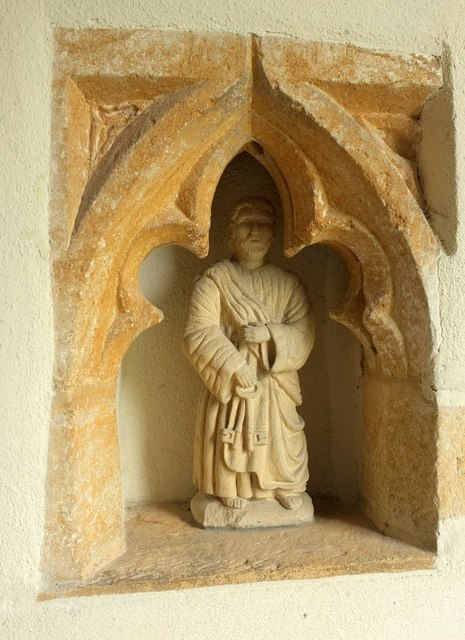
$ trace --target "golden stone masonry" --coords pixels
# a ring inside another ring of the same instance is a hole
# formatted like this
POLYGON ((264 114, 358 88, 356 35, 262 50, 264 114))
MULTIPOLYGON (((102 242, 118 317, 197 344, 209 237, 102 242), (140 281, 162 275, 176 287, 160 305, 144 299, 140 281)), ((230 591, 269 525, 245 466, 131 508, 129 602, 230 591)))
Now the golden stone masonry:
POLYGON ((447 469, 447 456, 437 452, 439 425, 455 421, 439 414, 434 394, 424 392, 432 378, 432 339, 428 287, 440 249, 426 218, 416 163, 419 117, 426 102, 442 87, 439 60, 429 56, 385 54, 342 45, 302 42, 273 37, 116 30, 59 30, 56 35, 53 132, 54 177, 51 224, 56 330, 53 412, 49 458, 47 531, 43 565, 51 583, 69 583, 87 579, 126 551, 126 537, 115 403, 117 378, 123 355, 139 333, 163 320, 163 312, 150 304, 138 288, 138 270, 147 253, 165 244, 178 244, 203 257, 208 253, 211 202, 224 168, 236 155, 246 150, 267 169, 278 187, 283 213, 285 255, 292 256, 310 244, 327 243, 343 257, 351 276, 343 303, 332 313, 333 319, 348 327, 362 345, 364 357, 362 451, 360 474, 361 509, 381 532, 426 550, 435 550, 437 523, 445 515, 465 512, 465 499, 457 477, 447 469))

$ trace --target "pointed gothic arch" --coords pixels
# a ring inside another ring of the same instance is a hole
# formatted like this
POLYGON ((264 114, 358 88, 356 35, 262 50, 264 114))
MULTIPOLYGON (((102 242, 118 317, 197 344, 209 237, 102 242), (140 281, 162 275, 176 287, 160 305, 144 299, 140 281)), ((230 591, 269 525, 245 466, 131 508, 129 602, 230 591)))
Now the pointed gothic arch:
MULTIPOLYGON (((138 288, 137 275, 142 260, 155 247, 174 242, 200 255, 207 253, 211 203, 218 181, 229 161, 245 149, 267 168, 277 185, 282 200, 285 229, 285 250, 289 256, 312 243, 329 243, 345 259, 352 277, 345 299, 333 318, 350 328, 364 348, 366 381, 365 388, 364 456, 361 477, 363 508, 380 529, 422 546, 434 546, 436 524, 434 454, 435 403, 422 393, 432 359, 431 315, 427 296, 428 284, 438 253, 438 245, 413 192, 377 136, 331 92, 331 84, 309 80, 291 64, 292 44, 257 38, 231 38, 228 46, 216 53, 226 66, 217 72, 198 60, 197 76, 189 76, 178 61, 179 86, 155 96, 119 133, 90 173, 74 213, 72 231, 55 264, 57 334, 56 389, 50 463, 54 486, 49 506, 48 564, 53 575, 63 579, 87 576, 124 550, 124 527, 115 410, 116 381, 121 361, 132 340, 142 331, 163 320, 162 310, 151 307, 138 288), (96 485, 95 466, 101 470, 96 485)), ((438 84, 437 76, 418 81, 417 111, 438 84)), ((86 79, 85 87, 99 86, 99 76, 86 79)), ((398 61, 396 71, 407 84, 408 75, 398 61)), ((394 90, 386 80, 382 90, 391 98, 394 90)), ((63 78, 68 79, 73 71, 64 70, 63 78)), ((364 96, 361 81, 356 89, 364 96)))

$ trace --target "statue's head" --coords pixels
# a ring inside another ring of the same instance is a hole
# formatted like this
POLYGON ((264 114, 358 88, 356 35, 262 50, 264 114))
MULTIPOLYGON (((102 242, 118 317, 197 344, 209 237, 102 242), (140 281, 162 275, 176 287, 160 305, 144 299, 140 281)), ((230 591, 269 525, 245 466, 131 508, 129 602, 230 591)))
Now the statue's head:
POLYGON ((272 204, 264 198, 252 197, 239 200, 233 207, 230 225, 229 243, 234 255, 239 261, 243 258, 252 259, 264 257, 267 253, 274 238, 275 212, 272 204))

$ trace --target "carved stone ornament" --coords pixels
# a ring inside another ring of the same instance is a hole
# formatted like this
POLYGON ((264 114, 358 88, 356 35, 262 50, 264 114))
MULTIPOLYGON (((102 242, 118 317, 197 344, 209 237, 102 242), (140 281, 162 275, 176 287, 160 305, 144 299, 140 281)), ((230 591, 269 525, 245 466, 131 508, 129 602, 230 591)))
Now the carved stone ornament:
MULTIPOLYGON (((439 246, 425 216, 416 167, 416 142, 421 109, 442 85, 440 67, 435 57, 379 53, 342 45, 302 42, 273 37, 111 30, 57 31, 54 79, 54 178, 51 224, 56 332, 53 410, 49 456, 47 531, 43 566, 54 581, 87 578, 126 550, 121 470, 115 408, 118 371, 125 352, 139 333, 163 320, 163 312, 146 301, 138 286, 139 265, 150 251, 165 244, 178 244, 201 256, 207 255, 212 197, 226 165, 240 152, 247 151, 269 171, 279 189, 284 221, 284 250, 287 257, 316 242, 330 245, 345 259, 351 279, 344 299, 331 316, 351 330, 363 347, 363 415, 359 477, 360 505, 379 530, 425 548, 435 548, 437 523, 451 506, 438 499, 437 408, 431 389, 433 358, 431 322, 432 288, 439 246)), ((238 344, 258 343, 244 354, 213 366, 211 379, 196 361, 195 332, 205 330, 201 315, 192 312, 186 332, 186 347, 207 388, 204 401, 219 396, 230 413, 213 418, 223 453, 236 460, 214 478, 202 452, 202 431, 198 429, 197 483, 204 493, 230 500, 280 494, 303 492, 307 473, 304 441, 296 434, 301 450, 292 469, 271 470, 268 456, 274 456, 261 422, 249 417, 274 401, 285 407, 286 429, 299 431, 297 371, 312 347, 312 330, 305 294, 293 276, 268 264, 258 268, 276 281, 279 292, 270 302, 261 299, 252 313, 239 320, 243 304, 233 305, 229 289, 259 289, 254 270, 247 271, 239 261, 224 263, 206 273, 196 285, 193 306, 204 291, 238 344), (291 339, 284 319, 298 309, 303 330, 291 339), (262 400, 255 402, 243 391, 251 382, 262 400), (260 480, 255 483, 245 476, 256 463, 260 480), (239 334, 242 324, 260 323, 259 329, 239 334), (287 304, 285 292, 297 296, 292 310, 287 304), (280 373, 287 357, 292 376, 280 373), (281 381, 290 389, 269 394, 281 381)), ((283 514, 292 514, 291 504, 277 505, 283 514)), ((279 431, 279 420, 266 428, 279 431)), ((242 511, 233 504, 227 513, 242 511)), ((287 435, 282 450, 289 453, 287 435)))
POLYGON ((206 387, 198 408, 194 460, 194 482, 203 495, 195 497, 191 504, 193 515, 200 524, 207 526, 269 526, 300 523, 312 519, 314 510, 307 496, 304 501, 308 472, 308 457, 303 421, 296 409, 302 402, 297 372, 306 361, 315 341, 315 325, 306 290, 297 276, 265 261, 272 241, 275 215, 272 205, 264 199, 250 198, 238 202, 234 208, 230 226, 230 244, 234 258, 215 264, 195 283, 185 330, 185 350, 206 387), (204 499, 205 495, 218 497, 223 506, 204 499), (270 499, 275 505, 265 504, 270 499))

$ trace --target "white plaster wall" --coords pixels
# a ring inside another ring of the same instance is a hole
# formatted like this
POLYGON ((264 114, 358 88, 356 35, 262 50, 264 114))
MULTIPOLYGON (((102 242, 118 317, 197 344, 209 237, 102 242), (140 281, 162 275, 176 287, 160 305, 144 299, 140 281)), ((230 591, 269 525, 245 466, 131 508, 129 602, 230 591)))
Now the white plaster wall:
MULTIPOLYGON (((446 146, 438 145, 434 155, 425 150, 423 178, 428 189, 434 193, 435 224, 440 217, 444 229, 455 228, 455 211, 465 211, 465 14, 462 0, 396 0, 390 3, 371 0, 307 2, 300 0, 158 0, 54 0, 3 0, 0 6, 0 57, 1 63, 0 120, 2 127, 0 162, 0 271, 1 275, 0 376, 2 407, 0 462, 1 517, 0 522, 0 636, 1 640, 164 638, 320 638, 464 639, 465 633, 465 518, 442 523, 439 568, 431 572, 345 577, 299 582, 286 582, 210 588, 177 592, 91 598, 36 603, 44 513, 46 466, 53 353, 53 319, 49 278, 48 219, 50 90, 52 50, 51 27, 140 27, 273 33, 302 38, 347 42, 379 49, 447 54, 447 80, 452 88, 453 124, 449 127, 447 113, 440 126, 447 126, 446 146), (442 171, 443 180, 437 180, 434 190, 435 171, 442 171), (453 177, 444 168, 456 165, 453 177)), ((443 367, 437 381, 441 400, 452 406, 465 405, 465 333, 463 326, 465 307, 465 219, 463 215, 457 221, 456 254, 444 255, 439 264, 441 325, 438 337, 439 359, 443 367)), ((428 123, 430 135, 434 133, 434 119, 428 123)))

